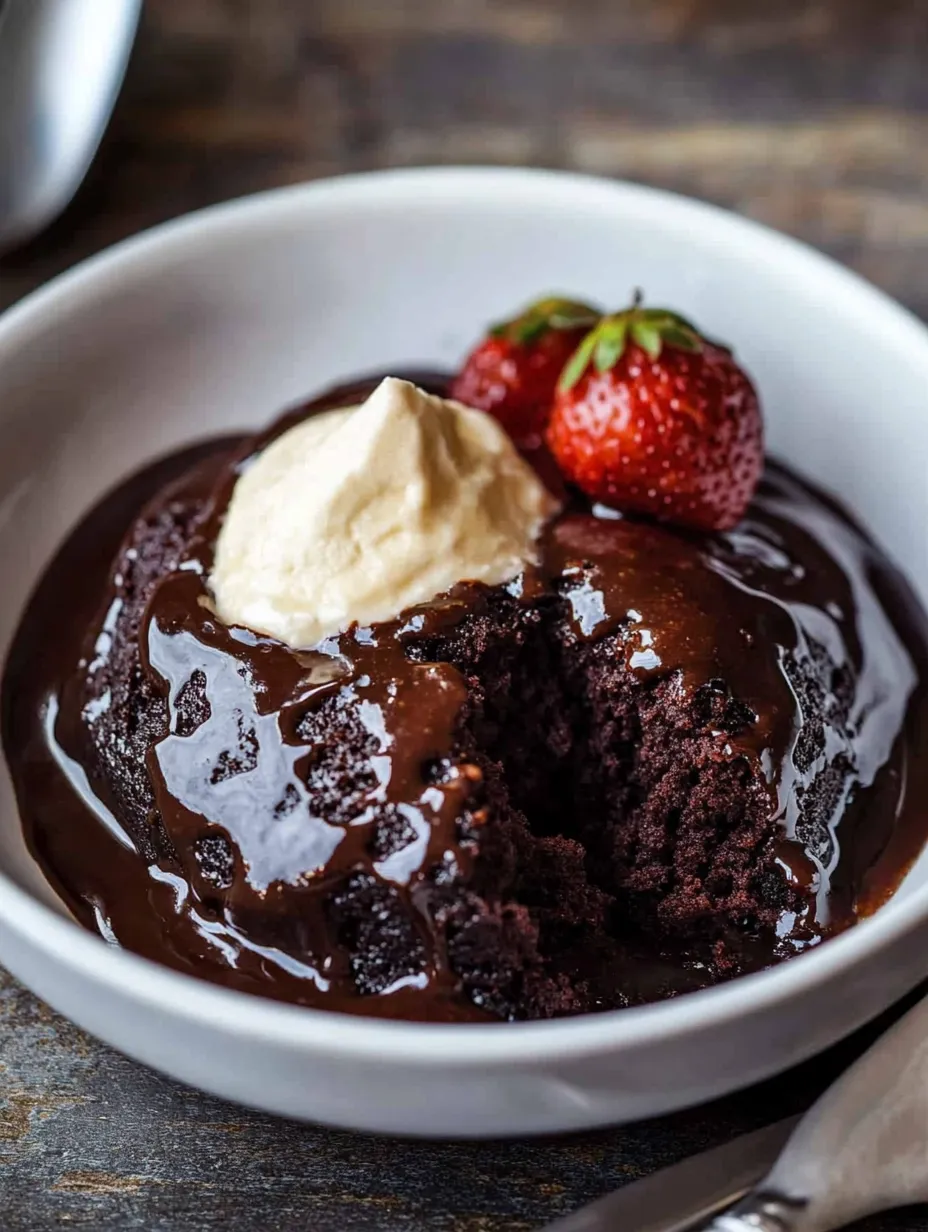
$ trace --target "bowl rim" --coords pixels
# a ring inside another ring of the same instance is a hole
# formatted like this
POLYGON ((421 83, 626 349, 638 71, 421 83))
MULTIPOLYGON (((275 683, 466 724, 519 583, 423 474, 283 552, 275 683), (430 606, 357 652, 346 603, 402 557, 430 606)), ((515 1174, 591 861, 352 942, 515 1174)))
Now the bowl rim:
MULTIPOLYGON (((111 992, 214 1030, 308 1052, 320 1051, 349 1058, 372 1055, 417 1067, 555 1062, 683 1037, 771 1007, 851 971, 859 963, 905 937, 928 918, 928 885, 888 904, 853 929, 781 965, 664 1002, 561 1019, 520 1023, 456 1024, 408 1023, 292 1005, 218 986, 110 945, 35 897, 0 869, 0 924, 92 984, 102 984, 111 992)), ((327 210, 421 203, 466 205, 468 199, 522 201, 528 209, 560 199, 575 208, 616 209, 659 216, 668 225, 712 233, 755 254, 762 252, 819 280, 823 297, 852 297, 867 314, 875 343, 884 335, 928 366, 928 329, 913 314, 859 276, 801 242, 724 209, 674 193, 617 180, 552 170, 481 166, 413 168, 357 173, 272 189, 200 209, 131 236, 72 267, 0 314, 0 361, 59 312, 94 300, 164 254, 197 247, 201 240, 273 225, 274 217, 327 210)))

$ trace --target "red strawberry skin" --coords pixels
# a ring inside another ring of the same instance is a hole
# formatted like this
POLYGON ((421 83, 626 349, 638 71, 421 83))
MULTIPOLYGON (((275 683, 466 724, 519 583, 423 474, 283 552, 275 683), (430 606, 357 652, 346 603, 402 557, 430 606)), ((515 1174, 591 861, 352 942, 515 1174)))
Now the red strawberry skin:
POLYGON ((518 444, 530 447, 539 442, 550 415, 558 380, 565 365, 599 315, 598 310, 574 301, 550 298, 529 306, 518 317, 499 325, 469 354, 450 389, 450 397, 467 405, 494 415, 518 444))
POLYGON ((706 530, 731 529, 743 516, 763 469, 763 424, 758 398, 751 382, 726 349, 701 339, 696 350, 663 345, 654 356, 630 339, 615 363, 601 372, 591 363, 569 388, 559 388, 545 438, 565 477, 595 499, 621 510, 647 514, 659 519, 706 530))

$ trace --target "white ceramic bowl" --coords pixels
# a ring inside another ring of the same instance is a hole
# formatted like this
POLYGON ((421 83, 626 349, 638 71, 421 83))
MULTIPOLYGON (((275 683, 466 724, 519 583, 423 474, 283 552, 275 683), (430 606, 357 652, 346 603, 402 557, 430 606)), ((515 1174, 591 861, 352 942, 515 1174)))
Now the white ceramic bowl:
MULTIPOLYGON (((928 334, 915 319, 855 277, 795 242, 713 208, 638 187, 550 173, 500 170, 431 170, 354 177, 274 192, 199 213, 127 242, 76 269, 9 311, 0 324, 0 652, 5 650, 25 600, 56 544, 102 491, 147 458, 199 436, 267 420, 276 410, 340 376, 411 361, 454 362, 486 322, 542 291, 560 289, 616 304, 638 284, 735 345, 763 390, 771 450, 843 496, 905 565, 922 598, 928 599, 928 412, 928 334)), ((8 774, 0 770, 0 961, 53 1006, 115 1047, 192 1084, 268 1110, 355 1128, 429 1135, 499 1135, 576 1129, 648 1116, 717 1096, 809 1057, 884 1008, 928 972, 928 860, 919 861, 892 902, 851 932, 779 968, 656 1006, 548 1023, 445 1026, 394 1024, 299 1009, 213 987, 109 947, 68 920, 23 846, 8 774)))

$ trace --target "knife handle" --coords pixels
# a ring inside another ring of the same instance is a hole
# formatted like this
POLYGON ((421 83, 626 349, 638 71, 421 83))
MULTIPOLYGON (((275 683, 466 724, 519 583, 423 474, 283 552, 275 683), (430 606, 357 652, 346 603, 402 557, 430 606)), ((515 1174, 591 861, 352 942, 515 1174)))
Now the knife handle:
POLYGON ((705 1228, 705 1232, 794 1232, 798 1227, 798 1218, 807 1205, 770 1190, 752 1192, 726 1213, 718 1216, 705 1228))

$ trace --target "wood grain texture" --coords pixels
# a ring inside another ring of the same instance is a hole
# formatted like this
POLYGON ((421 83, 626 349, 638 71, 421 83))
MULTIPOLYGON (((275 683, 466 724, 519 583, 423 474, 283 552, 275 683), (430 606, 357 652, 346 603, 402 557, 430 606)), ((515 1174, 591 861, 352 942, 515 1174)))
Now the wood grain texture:
POLYGON ((638 179, 719 202, 800 236, 850 264, 928 316, 928 8, 923 0, 607 0, 177 0, 148 0, 139 41, 114 121, 90 177, 72 208, 41 240, 0 264, 0 303, 9 303, 47 277, 109 242, 191 208, 261 188, 346 170, 433 162, 501 162, 562 166, 638 179))
MULTIPOLYGON (((928 0, 417 0, 147 0, 141 33, 114 119, 90 176, 64 217, 39 239, 0 263, 0 306, 9 304, 45 280, 112 241, 190 209, 250 191, 341 171, 424 163, 531 163, 625 176, 713 200, 800 236, 850 264, 928 318, 928 0)), ((0 1230, 58 1229, 339 1230, 434 1229, 458 1232, 505 1232, 532 1228, 627 1180, 805 1105, 867 1039, 866 1035, 792 1075, 717 1105, 636 1127, 562 1140, 460 1145, 394 1142, 291 1124, 222 1104, 160 1077, 85 1037, 0 972, 0 1230)), ((915 1232, 928 1227, 928 1214, 915 1210, 868 1221, 867 1232, 915 1232)))

